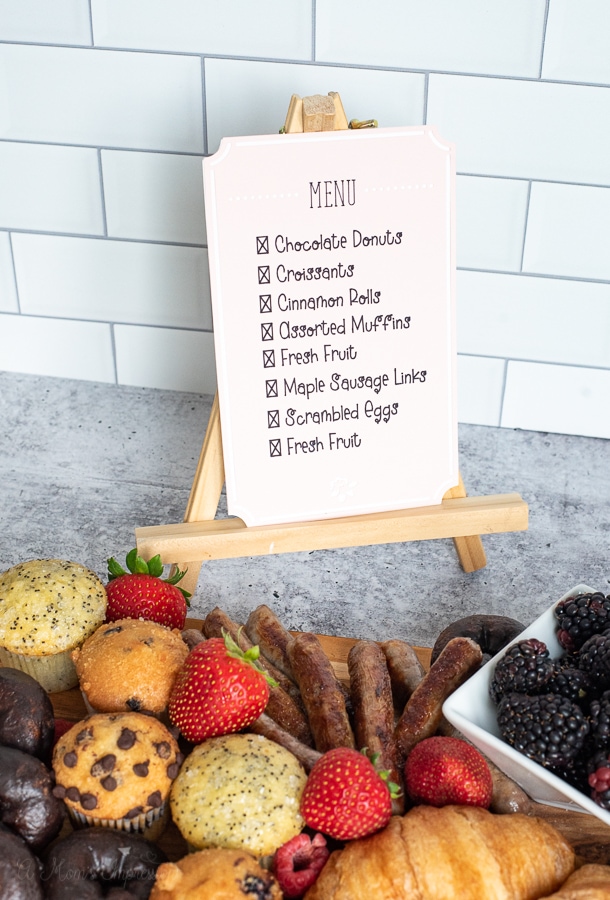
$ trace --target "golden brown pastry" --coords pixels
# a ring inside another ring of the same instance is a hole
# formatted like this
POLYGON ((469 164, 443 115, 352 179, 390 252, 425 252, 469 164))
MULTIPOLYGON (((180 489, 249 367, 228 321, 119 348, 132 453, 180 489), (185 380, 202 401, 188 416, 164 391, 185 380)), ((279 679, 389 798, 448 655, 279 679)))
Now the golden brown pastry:
POLYGON ((475 807, 448 806, 440 808, 417 806, 402 817, 394 817, 383 831, 348 844, 342 851, 334 851, 314 886, 306 893, 306 900, 354 900, 479 900, 537 900, 558 889, 574 869, 574 851, 564 837, 544 820, 519 814, 499 816, 475 807))
POLYGON ((547 897, 543 900, 608 900, 610 896, 610 866, 593 864, 587 864, 570 875, 567 880, 557 892, 547 897))
POLYGON ((248 897, 259 897, 268 900, 281 900, 282 894, 273 875, 260 867, 256 859, 243 851, 223 849, 206 849, 189 855, 175 863, 164 863, 157 870, 155 884, 150 895, 150 900, 244 900, 248 897))

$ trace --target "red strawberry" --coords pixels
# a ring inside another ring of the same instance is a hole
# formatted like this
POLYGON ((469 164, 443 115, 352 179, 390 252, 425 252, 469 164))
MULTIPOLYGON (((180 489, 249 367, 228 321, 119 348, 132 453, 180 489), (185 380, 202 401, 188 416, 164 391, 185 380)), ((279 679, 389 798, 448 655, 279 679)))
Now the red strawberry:
POLYGON ((178 728, 185 738, 193 743, 199 743, 207 738, 236 732, 247 726, 261 715, 265 708, 269 697, 269 685, 276 683, 258 666, 259 647, 255 646, 244 652, 237 645, 228 634, 224 633, 224 638, 211 638, 200 643, 191 650, 174 682, 170 696, 168 710, 171 723, 178 728))
POLYGON ((297 835, 279 848, 274 855, 272 868, 283 894, 284 900, 297 900, 302 897, 309 888, 314 883, 329 857, 330 853, 323 835, 318 833, 312 839, 304 833, 297 835))
POLYGON ((300 811, 308 826, 339 840, 350 840, 364 836, 385 827, 392 816, 392 798, 397 786, 387 782, 387 772, 377 772, 373 761, 364 754, 349 748, 338 748, 326 752, 312 767, 302 795, 300 811))
POLYGON ((492 790, 492 777, 486 761, 476 748, 459 738, 435 736, 423 740, 415 746, 408 756, 405 766, 405 784, 406 792, 413 802, 439 807, 446 805, 471 805, 488 808, 491 802, 492 790))
POLYGON ((147 562, 137 554, 137 549, 133 549, 126 557, 128 572, 113 558, 108 559, 109 581, 106 587, 107 600, 106 623, 125 618, 140 618, 153 621, 170 628, 183 629, 187 615, 188 599, 191 595, 176 585, 186 573, 177 569, 174 575, 166 579, 161 578, 164 569, 159 554, 147 562))

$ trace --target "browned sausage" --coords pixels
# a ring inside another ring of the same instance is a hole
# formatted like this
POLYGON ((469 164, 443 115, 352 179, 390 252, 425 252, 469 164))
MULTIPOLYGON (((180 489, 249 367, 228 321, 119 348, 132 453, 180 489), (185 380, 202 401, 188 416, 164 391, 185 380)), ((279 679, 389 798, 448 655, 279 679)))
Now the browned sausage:
MULTIPOLYGON (((301 705, 299 694, 299 703, 292 694, 285 690, 283 684, 286 680, 282 673, 278 673, 270 664, 263 660, 261 666, 279 683, 275 686, 270 686, 269 698, 265 712, 285 730, 302 742, 311 746, 313 745, 313 736, 305 713, 301 705), (276 677, 276 673, 282 681, 281 685, 276 677)), ((206 617, 203 622, 203 632, 208 638, 221 637, 223 628, 243 650, 249 649, 252 645, 249 639, 237 623, 233 622, 227 614, 216 606, 206 617)), ((296 684, 291 687, 296 690, 296 684)))
POLYGON ((248 727, 248 730, 272 740, 291 752, 303 766, 306 772, 310 771, 313 766, 322 755, 320 752, 301 742, 282 728, 272 719, 264 713, 248 727))
POLYGON ((321 752, 342 746, 355 748, 355 742, 348 716, 344 692, 338 682, 331 664, 316 636, 311 633, 299 633, 287 647, 292 670, 300 689, 314 739, 314 747, 321 752))
POLYGON ((425 669, 412 646, 403 640, 397 639, 391 639, 380 644, 385 655, 391 682, 395 707, 402 713, 407 702, 413 692, 425 675, 425 669))
POLYGON ((401 764, 405 761, 411 750, 420 740, 432 736, 437 730, 442 720, 442 706, 447 697, 463 683, 480 665, 483 654, 478 644, 469 638, 458 637, 450 640, 411 696, 396 726, 396 738, 401 764))
MULTIPOLYGON (((397 763, 397 750, 394 735, 394 709, 391 685, 385 654, 378 643, 362 640, 352 646, 347 658, 352 705, 354 713, 354 732, 357 750, 367 749, 369 757, 373 753, 379 757, 377 767, 389 772, 389 780, 402 787, 401 773, 397 763)), ((394 814, 400 814, 404 809, 404 793, 394 802, 394 814)))
POLYGON ((263 604, 259 606, 250 613, 245 625, 246 632, 251 641, 260 647, 261 653, 278 669, 288 678, 294 679, 287 652, 287 646, 293 638, 289 631, 284 627, 275 614, 268 606, 263 604))
POLYGON ((186 629, 181 632, 181 636, 190 651, 199 643, 206 640, 205 635, 199 630, 191 628, 192 629, 186 629))

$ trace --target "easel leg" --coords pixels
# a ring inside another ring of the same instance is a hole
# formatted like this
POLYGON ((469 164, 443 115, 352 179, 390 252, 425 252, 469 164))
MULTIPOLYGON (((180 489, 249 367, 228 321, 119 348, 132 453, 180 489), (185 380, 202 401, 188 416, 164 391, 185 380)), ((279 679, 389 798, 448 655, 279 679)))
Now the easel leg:
MULTIPOLYGON (((463 570, 468 573, 478 570, 485 567, 487 563, 486 555, 480 535, 474 535, 463 537, 454 537, 453 540, 463 570)), ((460 473, 458 484, 445 493, 445 499, 457 499, 466 497, 467 493, 460 473)))
MULTIPOLYGON (((218 394, 215 395, 198 464, 184 518, 185 522, 205 521, 214 519, 218 508, 218 504, 224 483, 224 465, 218 394)), ((181 585, 192 594, 195 592, 202 564, 200 560, 187 562, 184 567, 188 569, 187 573, 181 581, 181 585)))

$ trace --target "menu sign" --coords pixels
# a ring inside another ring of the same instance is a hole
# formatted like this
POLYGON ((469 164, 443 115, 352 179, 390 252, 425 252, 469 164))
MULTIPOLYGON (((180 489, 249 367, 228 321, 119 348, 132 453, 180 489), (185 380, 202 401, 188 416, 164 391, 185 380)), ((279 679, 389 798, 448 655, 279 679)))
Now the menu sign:
POLYGON ((311 520, 435 504, 458 481, 455 367, 455 306, 454 150, 429 126, 229 138, 203 164, 216 359, 228 508, 249 525, 311 520))

